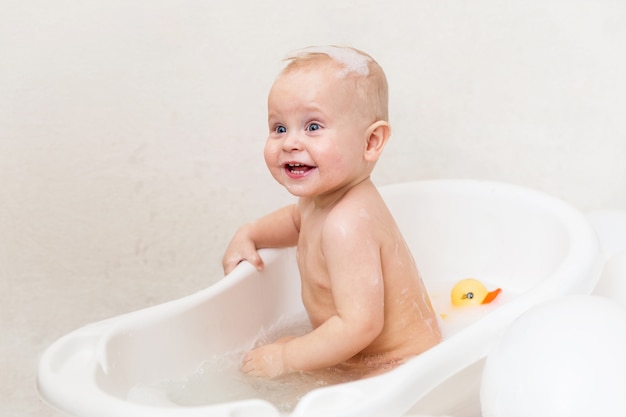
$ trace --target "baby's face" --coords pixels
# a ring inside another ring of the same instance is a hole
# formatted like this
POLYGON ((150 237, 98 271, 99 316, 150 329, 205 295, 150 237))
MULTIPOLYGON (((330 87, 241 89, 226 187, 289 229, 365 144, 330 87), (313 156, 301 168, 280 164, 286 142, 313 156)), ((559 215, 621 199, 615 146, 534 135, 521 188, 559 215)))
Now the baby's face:
POLYGON ((366 178, 372 168, 364 159, 368 128, 373 122, 359 109, 358 102, 348 80, 340 76, 341 67, 331 62, 320 67, 298 69, 280 76, 271 89, 268 101, 268 114, 269 134, 265 148, 265 160, 274 178, 293 194, 300 197, 315 197, 328 195, 348 188, 366 178))

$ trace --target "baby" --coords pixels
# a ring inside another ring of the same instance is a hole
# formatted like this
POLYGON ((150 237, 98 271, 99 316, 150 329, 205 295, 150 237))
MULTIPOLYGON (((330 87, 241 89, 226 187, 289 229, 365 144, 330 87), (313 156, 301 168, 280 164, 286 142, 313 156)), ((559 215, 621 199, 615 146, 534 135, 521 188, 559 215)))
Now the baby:
POLYGON ((296 204, 287 206, 242 227, 236 232, 223 257, 224 272, 228 273, 241 261, 246 260, 260 270, 264 264, 257 252, 259 248, 297 246, 297 260, 301 277, 302 300, 314 330, 302 337, 288 337, 252 350, 244 357, 241 368, 244 373, 265 377, 276 377, 290 372, 322 370, 336 365, 378 368, 398 363, 437 344, 441 338, 436 316, 409 249, 387 207, 370 179, 370 175, 390 136, 387 83, 383 70, 369 55, 351 48, 316 47, 304 49, 288 59, 288 64, 274 82, 268 97, 268 116, 269 132, 264 151, 265 161, 273 177, 298 199, 296 204))

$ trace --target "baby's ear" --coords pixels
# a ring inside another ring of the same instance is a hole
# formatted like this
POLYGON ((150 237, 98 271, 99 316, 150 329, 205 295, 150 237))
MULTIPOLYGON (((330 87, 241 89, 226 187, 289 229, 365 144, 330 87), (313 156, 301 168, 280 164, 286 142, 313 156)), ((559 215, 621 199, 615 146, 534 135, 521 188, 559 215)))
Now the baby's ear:
POLYGON ((391 134, 391 129, 389 123, 385 121, 377 121, 368 128, 368 133, 365 151, 365 159, 370 162, 376 162, 380 156, 391 134))

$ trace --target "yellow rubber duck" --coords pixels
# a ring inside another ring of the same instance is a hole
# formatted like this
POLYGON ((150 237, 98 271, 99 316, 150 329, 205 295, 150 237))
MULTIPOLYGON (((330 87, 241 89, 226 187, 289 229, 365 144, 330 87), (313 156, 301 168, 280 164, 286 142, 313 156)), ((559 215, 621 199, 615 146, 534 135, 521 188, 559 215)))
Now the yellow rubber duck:
POLYGON ((498 288, 490 292, 481 282, 473 278, 460 280, 452 289, 451 294, 451 301, 454 306, 465 306, 487 304, 494 300, 502 290, 498 288))

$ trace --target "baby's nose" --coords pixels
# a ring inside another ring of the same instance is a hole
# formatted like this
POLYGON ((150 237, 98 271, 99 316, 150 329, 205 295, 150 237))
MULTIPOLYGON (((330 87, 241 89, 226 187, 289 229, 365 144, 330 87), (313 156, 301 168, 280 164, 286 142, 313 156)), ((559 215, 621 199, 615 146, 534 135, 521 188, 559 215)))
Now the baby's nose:
POLYGON ((283 149, 287 151, 301 150, 302 148, 302 143, 300 139, 300 135, 296 132, 290 132, 290 133, 286 135, 283 141, 283 149))

